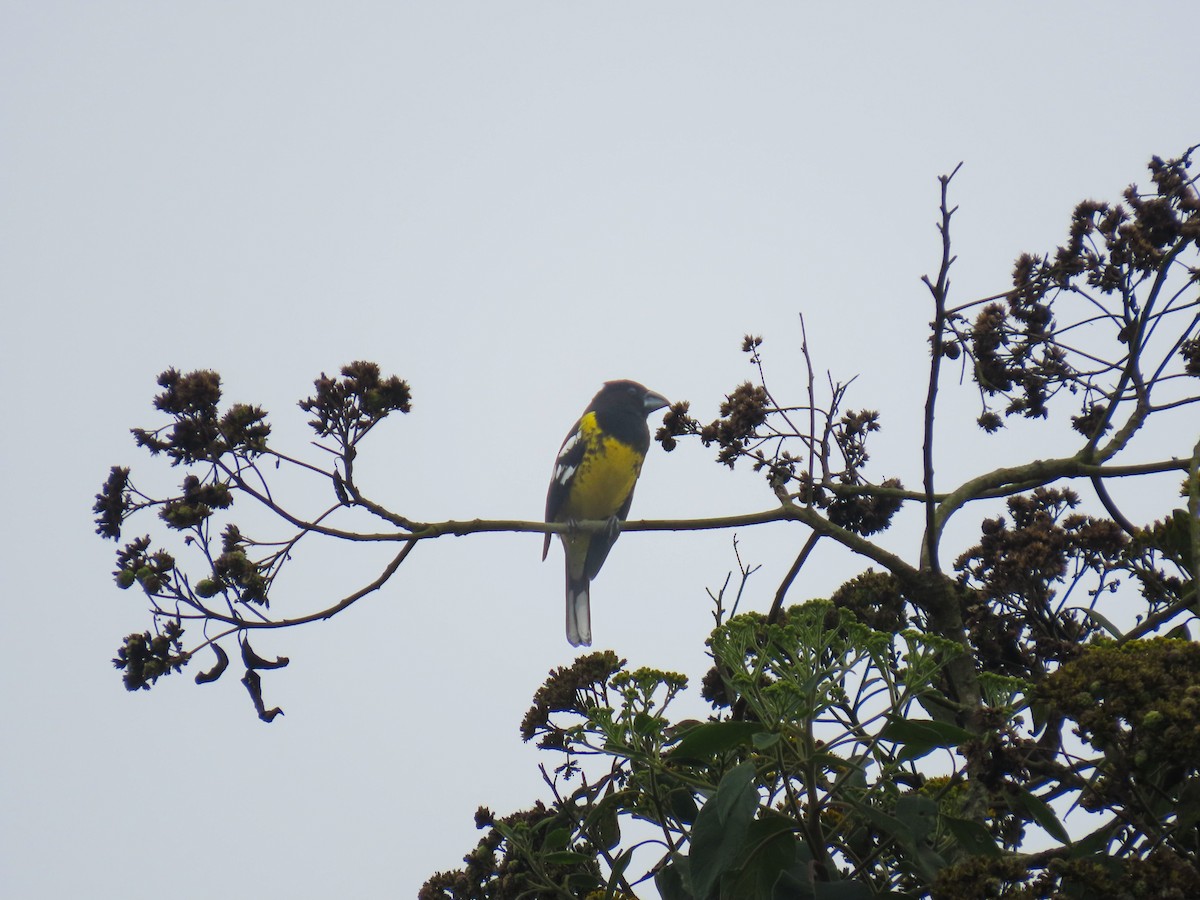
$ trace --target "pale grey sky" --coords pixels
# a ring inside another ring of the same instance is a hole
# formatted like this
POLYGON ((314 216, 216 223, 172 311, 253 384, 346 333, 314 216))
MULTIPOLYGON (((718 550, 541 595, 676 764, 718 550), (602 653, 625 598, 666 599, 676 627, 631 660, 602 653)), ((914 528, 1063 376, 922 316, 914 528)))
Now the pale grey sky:
MULTIPOLYGON (((388 587, 333 622, 260 640, 260 653, 290 655, 293 665, 266 678, 267 699, 287 712, 270 727, 257 721, 236 676, 198 688, 190 671, 128 696, 108 662, 123 635, 149 624, 137 596, 111 584, 113 545, 93 535, 89 507, 111 464, 131 464, 148 484, 176 478, 133 448, 128 427, 153 425, 154 377, 167 366, 220 370, 229 400, 265 404, 280 442, 301 451, 308 438, 296 404, 319 373, 363 357, 411 381, 415 410, 368 440, 360 477, 383 503, 414 518, 539 517, 553 456, 566 429, 604 379, 632 377, 711 418, 723 393, 752 374, 738 348, 744 332, 764 334, 769 370, 786 393, 803 386, 797 313, 804 314, 817 367, 856 381, 850 405, 883 411, 877 470, 916 483, 928 299, 918 277, 937 267, 936 177, 958 163, 955 292, 960 301, 1005 289, 1013 256, 1061 241, 1073 203, 1089 195, 1115 199, 1153 154, 1173 155, 1200 139, 1190 3, 835 4, 406 2, 0 2, 0 247, 7 514, 3 519, 3 794, 0 798, 0 883, 8 897, 179 897, 409 897, 434 870, 456 867, 478 838, 471 815, 479 803, 505 813, 544 797, 535 749, 521 745, 516 726, 547 671, 574 658, 563 637, 560 560, 540 564, 537 536, 483 535, 422 546, 388 587)), ((702 676, 710 607, 705 594, 733 564, 729 533, 626 535, 593 588, 595 642, 641 664, 702 676)), ((722 469, 690 443, 671 455, 652 450, 632 514, 656 518, 725 514, 772 505, 758 478, 722 469)), ((369 579, 378 559, 337 547, 298 569, 277 609, 310 610, 369 579)), ((740 533, 744 557, 763 566, 751 605, 764 610, 802 535, 779 526, 740 533)), ((1021 431, 989 443, 968 430, 938 470, 961 478, 1023 439, 1021 431)), ((865 566, 829 551, 807 569, 794 597, 821 595, 865 566)), ((888 538, 911 555, 912 530, 888 538)), ((325 502, 294 484, 301 507, 325 502)))

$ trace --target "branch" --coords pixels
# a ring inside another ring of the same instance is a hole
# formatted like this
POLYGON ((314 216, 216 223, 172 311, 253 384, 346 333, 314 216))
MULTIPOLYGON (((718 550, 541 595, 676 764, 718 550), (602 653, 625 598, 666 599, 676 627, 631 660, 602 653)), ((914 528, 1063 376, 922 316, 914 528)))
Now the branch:
POLYGON ((932 324, 931 357, 924 421, 923 462, 926 514, 926 539, 922 552, 921 565, 936 572, 941 570, 937 556, 936 523, 936 509, 934 499, 934 481, 933 450, 935 411, 941 360, 943 353, 943 334, 946 326, 949 271, 955 259, 951 254, 950 229, 951 218, 957 208, 951 210, 947 205, 949 183, 962 166, 961 161, 950 174, 938 177, 941 187, 940 213, 941 219, 938 228, 942 238, 942 259, 936 284, 931 283, 927 275, 921 278, 932 294, 935 304, 935 317, 932 324))
POLYGON ((1132 536, 1137 536, 1138 528, 1132 524, 1116 505, 1100 477, 1092 475, 1091 482, 1101 503, 1112 519, 1127 533, 1132 536))
MULTIPOLYGON (((936 495, 939 533, 952 513, 973 500, 992 499, 1040 486, 1060 478, 1114 478, 1189 469, 1190 459, 1172 459, 1118 466, 1100 466, 1072 458, 1037 460, 1021 466, 997 469, 969 481, 951 493, 936 495)), ((762 511, 698 519, 647 519, 622 522, 621 532, 717 530, 788 521, 804 523, 819 535, 830 537, 850 550, 872 560, 898 575, 916 575, 917 569, 862 536, 833 524, 815 508, 800 505, 783 490, 777 493, 782 505, 762 511)), ((314 532, 361 541, 394 541, 412 544, 449 535, 460 536, 495 532, 552 534, 564 534, 571 531, 600 533, 610 527, 608 520, 583 520, 573 523, 549 523, 540 521, 471 519, 423 523, 413 533, 364 534, 311 525, 314 532)), ((859 485, 836 487, 846 493, 920 499, 925 495, 896 488, 859 485)), ((311 526, 289 514, 286 520, 302 528, 311 526)))
POLYGON ((408 542, 374 581, 344 598, 333 606, 311 614, 289 619, 252 621, 226 615, 207 608, 204 614, 194 616, 187 614, 177 617, 183 619, 200 618, 222 622, 234 626, 239 630, 268 629, 282 628, 305 624, 334 617, 364 597, 382 587, 395 573, 407 557, 417 545, 413 542, 408 542))
POLYGON ((966 482, 946 496, 937 508, 936 530, 939 537, 951 515, 971 500, 1002 496, 1047 484, 1061 478, 1104 478, 1121 477, 1188 469, 1189 459, 1172 459, 1148 463, 1117 466, 1103 466, 1084 461, 1083 452, 1077 456, 1045 460, 1035 460, 1020 466, 999 468, 966 482))
POLYGON ((817 534, 830 537, 846 548, 879 564, 899 577, 917 577, 919 571, 899 557, 885 550, 862 536, 834 524, 813 508, 798 506, 788 499, 783 509, 787 514, 784 518, 806 524, 817 534))
POLYGON ((777 621, 782 608, 783 602, 790 587, 822 535, 815 531, 810 534, 778 589, 775 597, 767 616, 767 624, 772 624, 777 621))
POLYGON ((1129 351, 1127 364, 1123 370, 1113 395, 1119 399, 1130 381, 1134 382, 1138 398, 1134 411, 1124 425, 1103 448, 1099 448, 1099 440, 1115 413, 1117 402, 1112 403, 1107 411, 1103 420, 1097 427, 1084 452, 1092 454, 1101 461, 1109 459, 1125 446, 1134 433, 1140 428, 1149 412, 1149 391, 1143 381, 1139 365, 1141 353, 1145 348, 1147 324, 1153 318, 1152 313, 1154 305, 1165 284, 1173 263, 1189 245, 1190 240, 1181 240, 1166 254, 1160 264, 1148 299, 1137 318, 1137 326, 1128 341, 1129 351))
POLYGON ((1188 490, 1188 502, 1190 541, 1191 569, 1190 573, 1193 580, 1193 595, 1200 586, 1200 440, 1194 447, 1189 467, 1188 490))
MULTIPOLYGON (((1168 606, 1149 616, 1135 627, 1117 637, 1117 643, 1123 644, 1143 637, 1154 632, 1183 612, 1192 610, 1196 605, 1196 589, 1194 585, 1190 590, 1186 590, 1181 598, 1168 606)), ((1088 611, 1091 616, 1095 617, 1094 612, 1088 611)))
MULTIPOLYGON (((581 520, 571 523, 513 520, 493 520, 476 519, 423 524, 417 532, 407 535, 399 535, 395 539, 409 541, 427 540, 447 535, 462 536, 479 533, 504 532, 550 534, 561 534, 581 532, 597 533, 606 531, 612 524, 607 520, 581 520)), ((619 526, 622 532, 651 531, 694 531, 733 528, 796 519, 795 515, 787 507, 777 507, 760 512, 702 519, 638 520, 623 522, 619 526)))
MULTIPOLYGON (((808 462, 808 473, 810 484, 816 483, 817 478, 815 469, 816 459, 815 445, 816 423, 815 379, 812 360, 808 345, 806 327, 803 314, 800 314, 801 336, 802 340, 801 351, 806 365, 809 421, 808 462)), ((812 499, 810 490, 810 496, 803 499, 807 505, 811 505, 812 499)))
MULTIPOLYGON (((977 299, 946 310, 946 315, 948 319, 952 317, 959 316, 965 311, 982 305, 1000 300, 1005 300, 1014 296, 1019 292, 1014 287, 1008 290, 977 299)), ((963 165, 960 163, 955 172, 963 165)))
MULTIPOLYGON (((408 541, 413 537, 409 534, 392 532, 376 533, 357 532, 320 525, 318 521, 305 520, 295 515, 278 504, 271 497, 251 486, 239 471, 235 471, 222 463, 221 468, 229 477, 233 485, 290 524, 307 532, 353 541, 367 542, 390 541, 408 541)), ((319 519, 325 518, 331 511, 345 505, 340 503, 321 515, 319 519)), ((415 527, 421 527, 419 523, 410 523, 415 527)))

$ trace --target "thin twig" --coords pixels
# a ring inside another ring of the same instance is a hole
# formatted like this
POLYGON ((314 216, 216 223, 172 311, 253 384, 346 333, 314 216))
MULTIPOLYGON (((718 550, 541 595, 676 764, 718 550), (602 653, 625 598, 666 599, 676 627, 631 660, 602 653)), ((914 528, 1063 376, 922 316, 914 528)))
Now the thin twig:
POLYGON ((952 217, 957 208, 951 209, 948 205, 948 191, 950 182, 962 166, 962 161, 950 173, 939 177, 941 192, 940 210, 941 218, 938 228, 942 238, 942 258, 936 284, 931 283, 927 275, 922 278, 932 295, 935 305, 935 315, 932 327, 930 368, 924 419, 923 461, 926 519, 925 542, 922 553, 922 567, 935 572, 940 572, 936 523, 937 508, 934 499, 934 425, 940 366, 943 353, 943 337, 947 316, 947 301, 949 289, 949 271, 955 259, 951 252, 950 225, 952 217))

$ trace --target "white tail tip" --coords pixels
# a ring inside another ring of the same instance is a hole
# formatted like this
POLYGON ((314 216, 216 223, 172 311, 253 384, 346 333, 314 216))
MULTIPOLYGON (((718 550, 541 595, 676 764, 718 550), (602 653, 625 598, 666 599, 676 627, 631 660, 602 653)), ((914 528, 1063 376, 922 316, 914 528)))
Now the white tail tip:
POLYGON ((592 641, 590 618, 590 606, 589 585, 586 581, 581 584, 572 586, 568 588, 566 600, 566 633, 568 641, 573 647, 590 646, 592 641))

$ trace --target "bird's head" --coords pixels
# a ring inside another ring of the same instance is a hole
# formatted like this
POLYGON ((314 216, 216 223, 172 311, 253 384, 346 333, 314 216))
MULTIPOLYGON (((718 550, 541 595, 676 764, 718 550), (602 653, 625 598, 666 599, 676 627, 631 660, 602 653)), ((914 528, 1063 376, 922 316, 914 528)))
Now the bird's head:
POLYGON ((607 381, 592 402, 592 409, 601 403, 636 408, 644 417, 671 404, 668 399, 637 382, 629 380, 607 381))

